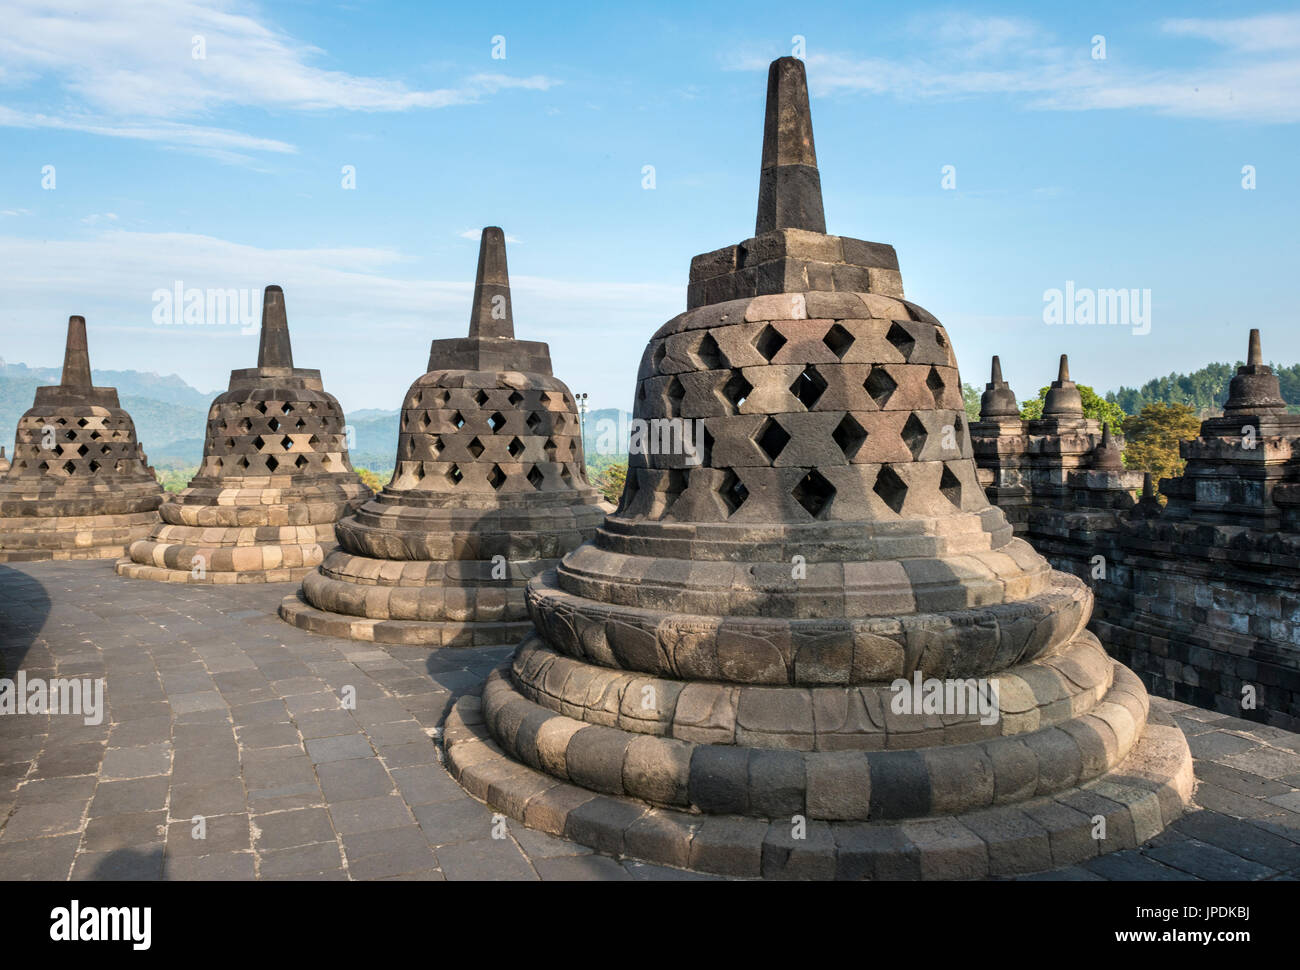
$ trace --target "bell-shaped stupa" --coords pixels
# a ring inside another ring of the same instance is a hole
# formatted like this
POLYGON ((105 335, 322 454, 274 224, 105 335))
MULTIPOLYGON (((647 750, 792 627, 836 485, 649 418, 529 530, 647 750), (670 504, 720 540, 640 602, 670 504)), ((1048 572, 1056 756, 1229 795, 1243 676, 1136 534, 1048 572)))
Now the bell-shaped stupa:
POLYGON ((515 339, 503 230, 492 227, 483 229, 468 337, 432 341, 427 373, 413 383, 404 398, 394 476, 378 496, 338 524, 339 548, 304 579, 300 593, 285 599, 280 610, 283 619, 307 630, 362 640, 440 646, 515 643, 531 630, 523 595, 527 582, 591 536, 604 515, 599 494, 587 481, 579 415, 569 387, 553 376, 547 344, 515 339))
POLYGON ((37 388, 34 403, 18 422, 11 464, 0 480, 0 562, 48 559, 90 559, 118 557, 133 540, 147 535, 158 521, 158 509, 163 500, 162 490, 149 468, 130 416, 120 405, 115 387, 93 387, 84 318, 72 315, 69 319, 61 384, 37 388))
POLYGON ((265 291, 257 368, 232 370, 228 390, 214 400, 209 410, 203 460, 196 477, 160 509, 162 521, 149 536, 133 543, 115 568, 123 576, 176 582, 231 583, 291 581, 299 579, 322 562, 326 553, 335 546, 334 523, 373 495, 349 464, 344 414, 337 400, 323 389, 319 370, 294 367, 284 297, 280 286, 270 285, 265 291))
POLYGON ((528 586, 528 606, 538 630, 486 683, 481 697, 458 700, 444 731, 449 766, 468 791, 526 824, 608 851, 665 864, 747 876, 955 878, 1047 869, 1146 841, 1182 811, 1192 784, 1191 759, 1181 731, 1151 711, 1144 686, 1085 630, 1093 597, 1082 581, 1054 570, 990 507, 976 478, 956 362, 947 332, 931 314, 904 298, 893 247, 825 234, 803 63, 784 57, 770 67, 757 236, 693 261, 688 310, 661 327, 644 351, 635 394, 635 416, 699 427, 703 454, 634 453, 620 507, 587 543, 528 586))

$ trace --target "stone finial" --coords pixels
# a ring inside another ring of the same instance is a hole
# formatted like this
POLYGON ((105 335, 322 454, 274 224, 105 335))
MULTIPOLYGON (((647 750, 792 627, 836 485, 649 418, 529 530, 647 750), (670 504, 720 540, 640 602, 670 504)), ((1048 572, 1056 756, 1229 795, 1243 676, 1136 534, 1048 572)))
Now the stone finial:
POLYGON ((1122 459, 1122 449, 1115 444, 1111 432, 1109 423, 1103 423, 1101 442, 1093 449, 1092 464, 1093 470, 1104 471, 1122 471, 1124 467, 1122 459))
POLYGON ((1013 392, 1002 377, 999 357, 995 355, 992 359, 991 378, 981 399, 980 421, 1006 417, 1019 417, 1019 408, 1013 392))
POLYGON ((1076 384, 1070 378, 1067 354, 1061 354, 1057 380, 1050 385, 1044 404, 1043 418, 1080 418, 1084 416, 1081 395, 1076 384))
POLYGON ((826 229, 819 172, 817 167, 805 67, 802 61, 793 57, 782 57, 772 62, 769 69, 758 207, 755 236, 777 229, 790 228, 825 233, 826 229))
POLYGON ((1286 403, 1281 394, 1279 380, 1270 366, 1263 363, 1259 329, 1250 329, 1247 362, 1239 368, 1230 383, 1229 395, 1224 407, 1225 415, 1268 413, 1280 413, 1285 411, 1286 403))
POLYGON ((61 386, 67 388, 88 388, 92 386, 91 371, 89 362, 85 318, 75 314, 69 317, 61 382, 61 386))
POLYGON ((504 232, 500 227, 485 227, 482 232, 469 332, 469 337, 489 337, 514 339, 514 331, 504 232))
POLYGON ((286 309, 282 288, 276 284, 265 287, 258 361, 258 368, 284 367, 292 369, 293 363, 286 309))

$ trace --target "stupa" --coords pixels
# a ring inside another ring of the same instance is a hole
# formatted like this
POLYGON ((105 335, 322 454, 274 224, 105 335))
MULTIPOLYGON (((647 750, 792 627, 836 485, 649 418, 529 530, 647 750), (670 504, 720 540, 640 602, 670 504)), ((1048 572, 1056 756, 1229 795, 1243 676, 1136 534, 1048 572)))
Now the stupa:
POLYGON ((162 520, 149 536, 133 543, 115 568, 120 575, 164 581, 198 583, 274 582, 302 579, 335 546, 334 523, 373 495, 353 470, 348 455, 344 414, 336 398, 324 391, 319 370, 294 367, 283 290, 273 284, 265 289, 257 368, 232 370, 228 390, 214 399, 208 414, 203 460, 196 477, 160 509, 162 520))
POLYGON ((340 547, 304 579, 300 593, 286 598, 279 609, 284 620, 311 631, 362 640, 438 646, 515 643, 532 630, 524 600, 525 583, 589 538, 604 515, 599 494, 587 481, 579 415, 569 387, 553 376, 547 344, 515 338, 504 234, 498 227, 483 229, 468 337, 432 341, 427 372, 410 386, 403 403, 394 476, 379 495, 337 525, 340 547))
POLYGON ((10 466, 0 480, 0 562, 51 559, 94 559, 120 556, 128 543, 147 534, 159 520, 157 510, 163 500, 162 490, 150 470, 130 415, 121 408, 115 387, 93 387, 84 317, 70 316, 60 385, 37 387, 33 407, 23 414, 18 424, 10 466))
POLYGON ((1182 811, 1192 786, 1191 758, 1182 732, 1149 707, 1144 686, 1085 630, 1093 596, 1080 580, 1052 570, 987 501, 977 480, 953 349, 940 321, 904 296, 893 247, 826 234, 803 63, 784 57, 770 67, 756 236, 738 245, 694 258, 686 310, 655 332, 643 355, 635 396, 636 417, 703 422, 703 462, 675 454, 633 455, 621 504, 588 543, 528 585, 528 606, 538 630, 474 697, 458 700, 443 731, 448 767, 469 792, 524 824, 607 851, 657 863, 743 876, 878 878, 965 878, 1048 869, 1149 840, 1182 811))

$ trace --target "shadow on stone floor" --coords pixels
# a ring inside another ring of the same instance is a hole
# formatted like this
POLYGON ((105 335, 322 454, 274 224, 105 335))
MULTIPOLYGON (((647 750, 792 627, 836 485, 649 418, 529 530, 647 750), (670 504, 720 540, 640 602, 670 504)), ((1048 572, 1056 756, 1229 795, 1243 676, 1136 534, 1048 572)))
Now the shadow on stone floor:
POLYGON ((3 591, 0 608, 0 676, 12 677, 21 666, 32 644, 43 628, 51 609, 51 601, 45 586, 29 574, 0 564, 0 587, 3 591))

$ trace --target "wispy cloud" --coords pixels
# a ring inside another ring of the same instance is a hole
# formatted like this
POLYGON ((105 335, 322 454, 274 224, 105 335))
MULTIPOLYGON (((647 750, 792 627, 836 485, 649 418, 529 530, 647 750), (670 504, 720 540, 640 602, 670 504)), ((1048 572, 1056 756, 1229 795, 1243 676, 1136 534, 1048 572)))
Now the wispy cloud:
MULTIPOLYGON (((1019 98, 1027 108, 1043 110, 1144 110, 1172 116, 1274 123, 1300 122, 1300 14, 1279 14, 1227 19, 1171 19, 1154 26, 1165 41, 1146 50, 1181 42, 1209 42, 1187 52, 1190 57, 1201 56, 1201 63, 1171 67, 1113 59, 1093 60, 1089 42, 1065 43, 1033 22, 1024 19, 947 13, 914 18, 905 30, 909 54, 904 60, 888 57, 861 58, 834 52, 812 52, 808 58, 810 83, 817 94, 857 93, 911 100, 956 100, 995 95, 1019 98)), ((746 57, 729 66, 751 70, 766 64, 766 59, 746 57)))
POLYGON ((560 82, 542 75, 518 77, 500 73, 476 73, 445 87, 420 89, 396 79, 360 76, 315 65, 327 55, 317 47, 296 40, 267 23, 252 5, 236 0, 14 0, 6 5, 0 43, 0 82, 13 91, 39 83, 54 83, 68 106, 54 112, 0 106, 0 126, 56 128, 173 144, 235 162, 248 159, 242 152, 293 152, 294 147, 284 142, 185 122, 230 107, 256 107, 271 110, 392 112, 470 104, 506 90, 546 91, 560 82))

